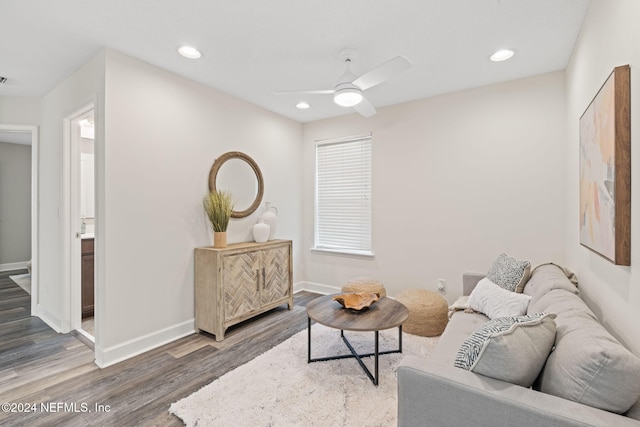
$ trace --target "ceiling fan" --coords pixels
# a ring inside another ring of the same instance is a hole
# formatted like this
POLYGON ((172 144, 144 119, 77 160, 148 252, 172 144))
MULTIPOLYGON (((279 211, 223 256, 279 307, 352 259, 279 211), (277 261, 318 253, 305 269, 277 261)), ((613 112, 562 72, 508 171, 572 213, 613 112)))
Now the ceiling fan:
POLYGON ((338 79, 334 89, 318 90, 301 90, 275 91, 274 94, 309 94, 313 95, 320 94, 333 94, 335 103, 344 107, 352 107, 364 117, 369 117, 377 113, 372 104, 363 96, 362 92, 370 88, 385 82, 413 66, 410 60, 403 56, 398 56, 381 64, 373 69, 359 76, 355 75, 350 69, 350 65, 355 57, 355 51, 351 49, 344 49, 339 52, 339 56, 346 66, 346 70, 338 79))

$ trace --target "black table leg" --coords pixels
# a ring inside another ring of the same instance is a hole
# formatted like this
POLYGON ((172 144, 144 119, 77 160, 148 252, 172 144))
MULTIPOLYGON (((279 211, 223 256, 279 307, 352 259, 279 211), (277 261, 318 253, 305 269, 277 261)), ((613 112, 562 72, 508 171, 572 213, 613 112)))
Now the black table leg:
POLYGON ((311 319, 312 318, 308 317, 308 363, 311 363, 312 359, 311 361, 311 319))
POLYGON ((308 363, 349 358, 355 358, 374 385, 378 386, 379 380, 379 355, 398 353, 402 353, 402 326, 398 326, 399 332, 399 346, 397 350, 379 351, 379 331, 374 331, 375 335, 374 353, 358 354, 344 334, 344 330, 340 330, 340 335, 344 343, 350 350, 351 354, 345 355, 333 356, 311 359, 311 319, 308 317, 308 363), (361 359, 361 358, 374 356, 374 373, 371 372, 361 359))
POLYGON ((375 355, 374 362, 375 378, 374 383, 377 387, 378 383, 379 371, 379 331, 375 331, 375 355))

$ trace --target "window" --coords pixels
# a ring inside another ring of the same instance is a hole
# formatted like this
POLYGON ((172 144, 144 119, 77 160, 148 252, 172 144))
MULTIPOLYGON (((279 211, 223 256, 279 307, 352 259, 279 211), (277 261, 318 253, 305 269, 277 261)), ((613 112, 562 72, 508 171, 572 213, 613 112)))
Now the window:
POLYGON ((316 148, 315 249, 320 250, 372 256, 371 230, 371 135, 365 136, 318 142, 316 148))

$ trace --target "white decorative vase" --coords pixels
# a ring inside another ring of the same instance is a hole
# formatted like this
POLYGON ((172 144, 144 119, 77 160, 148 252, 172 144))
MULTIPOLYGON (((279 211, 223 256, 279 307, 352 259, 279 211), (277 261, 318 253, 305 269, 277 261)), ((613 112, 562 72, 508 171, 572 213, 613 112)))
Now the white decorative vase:
POLYGON ((266 209, 259 218, 261 220, 269 226, 269 235, 268 240, 272 240, 274 238, 277 225, 277 208, 270 205, 270 202, 266 202, 266 209))
POLYGON ((260 218, 257 223, 253 226, 253 234, 255 242, 265 242, 268 240, 270 232, 270 226, 266 223, 264 219, 260 218))

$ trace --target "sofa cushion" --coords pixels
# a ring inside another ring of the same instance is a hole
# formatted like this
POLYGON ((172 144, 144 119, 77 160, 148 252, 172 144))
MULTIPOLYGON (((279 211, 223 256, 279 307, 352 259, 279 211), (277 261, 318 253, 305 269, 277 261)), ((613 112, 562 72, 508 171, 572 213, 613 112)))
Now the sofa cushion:
POLYGON ((463 311, 458 311, 452 315, 443 333, 439 339, 437 347, 433 350, 429 356, 429 360, 447 365, 452 366, 455 360, 458 351, 463 342, 477 329, 489 321, 488 317, 480 313, 467 313, 463 311))
POLYGON ((483 278, 478 283, 469 297, 468 302, 470 308, 474 310, 485 314, 491 319, 495 319, 500 317, 524 315, 526 313, 531 297, 526 295, 511 292, 497 285, 487 278, 483 278))
POLYGON ((557 314, 555 349, 549 356, 535 387, 541 391, 591 406, 617 413, 625 413, 640 397, 640 360, 613 338, 598 321, 595 315, 578 296, 563 289, 553 289, 532 304, 531 309, 543 309, 548 312, 557 314))
POLYGON ((513 292, 522 293, 525 285, 529 279, 531 263, 528 261, 520 261, 502 252, 493 263, 488 271, 487 276, 494 283, 503 288, 513 292))
POLYGON ((533 315, 499 318, 488 322, 472 334, 462 345, 457 354, 454 366, 472 371, 476 373, 526 387, 530 387, 538 376, 553 346, 556 331, 554 319, 556 315, 540 313, 533 315))
POLYGON ((640 398, 639 400, 635 402, 632 406, 624 415, 627 417, 640 421, 640 398))
POLYGON ((576 316, 583 317, 587 317, 593 320, 597 321, 597 317, 586 305, 582 299, 578 295, 568 292, 563 289, 553 289, 546 293, 536 300, 531 301, 528 308, 528 314, 543 312, 555 313, 560 317, 576 316))
POLYGON ((578 289, 567 277, 561 268, 553 264, 547 264, 536 267, 533 271, 530 278, 524 288, 523 293, 532 297, 532 304, 543 295, 552 290, 557 289, 564 289, 572 293, 577 294, 579 293, 578 289))

